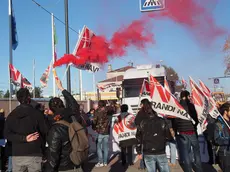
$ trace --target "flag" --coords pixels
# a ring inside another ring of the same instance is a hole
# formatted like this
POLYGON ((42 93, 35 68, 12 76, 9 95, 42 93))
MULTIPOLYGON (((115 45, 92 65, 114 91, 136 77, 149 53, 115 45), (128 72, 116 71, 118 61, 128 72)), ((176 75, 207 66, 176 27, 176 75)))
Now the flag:
POLYGON ((54 40, 54 63, 57 59, 57 48, 58 38, 57 37, 55 23, 53 27, 54 27, 54 31, 53 33, 54 35, 53 34, 54 40))
POLYGON ((187 88, 187 84, 186 80, 182 77, 182 78, 181 82, 185 90, 187 88))
POLYGON ((171 91, 167 80, 165 78, 164 81, 164 86, 167 91, 171 93, 171 91))
POLYGON ((146 96, 150 96, 150 91, 149 82, 148 81, 144 79, 143 82, 140 92, 140 96, 142 97, 146 96))
POLYGON ((209 113, 209 101, 207 97, 206 97, 204 93, 191 77, 190 76, 190 80, 191 92, 192 98, 197 114, 197 115, 199 122, 201 125, 202 132, 206 130, 207 124, 207 117, 209 113))
POLYGON ((177 99, 158 82, 154 77, 150 75, 150 97, 152 104, 153 109, 158 113, 160 114, 164 114, 168 116, 172 116, 174 117, 183 119, 188 120, 192 120, 190 116, 180 104, 177 99))
POLYGON ((43 88, 46 87, 47 87, 47 85, 48 81, 51 68, 51 63, 42 75, 40 79, 40 82, 43 88))
POLYGON ((18 45, 18 39, 17 35, 16 22, 15 16, 14 14, 12 0, 11 2, 10 10, 11 20, 11 32, 12 36, 11 34, 12 38, 11 36, 12 42, 12 49, 15 50, 16 50, 16 49, 18 45))
POLYGON ((9 68, 10 76, 11 83, 12 83, 16 86, 20 86, 21 88, 22 81, 21 83, 22 79, 22 74, 19 72, 21 71, 19 71, 11 64, 9 64, 9 68))
POLYGON ((11 64, 9 64, 10 76, 11 82, 16 86, 22 88, 26 88, 30 90, 31 92, 33 88, 32 87, 31 83, 22 75, 20 71, 19 71, 11 64))
POLYGON ((209 101, 209 113, 212 117, 212 118, 216 119, 219 115, 220 117, 220 114, 216 106, 216 104, 212 96, 211 97, 211 92, 207 86, 200 80, 199 79, 199 83, 202 90, 205 95, 209 101))

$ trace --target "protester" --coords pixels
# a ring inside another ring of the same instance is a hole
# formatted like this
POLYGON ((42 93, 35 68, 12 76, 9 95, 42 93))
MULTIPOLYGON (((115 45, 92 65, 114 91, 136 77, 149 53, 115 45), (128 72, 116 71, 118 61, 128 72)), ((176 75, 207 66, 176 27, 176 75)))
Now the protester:
POLYGON ((89 112, 87 114, 90 120, 93 121, 94 116, 95 112, 95 109, 93 108, 91 108, 89 112))
MULTIPOLYGON (((72 123, 74 118, 75 119, 80 123, 82 123, 82 119, 80 116, 80 112, 79 105, 77 102, 69 92, 63 88, 62 84, 60 80, 56 80, 56 84, 59 90, 61 90, 64 97, 68 104, 66 109, 63 102, 60 98, 55 97, 51 99, 49 102, 49 107, 53 114, 54 120, 55 121, 51 127, 47 138, 48 147, 47 162, 45 165, 45 172, 59 172, 63 171, 68 172, 76 172, 74 171, 81 172, 82 170, 81 165, 77 166, 73 163, 70 157, 70 150, 72 150, 72 146, 69 137, 69 127, 61 123, 57 123, 60 121, 64 121, 68 123, 72 123)), ((79 145, 75 145, 76 147, 79 145)))
POLYGON ((135 137, 136 131, 136 127, 134 121, 134 115, 128 113, 128 105, 124 104, 121 107, 121 113, 118 117, 117 115, 117 120, 115 121, 115 125, 122 126, 124 127, 124 131, 121 131, 120 135, 127 134, 128 132, 128 136, 126 137, 120 137, 118 138, 119 142, 119 145, 121 149, 121 153, 122 165, 125 166, 126 164, 126 159, 128 159, 128 166, 134 165, 133 164, 133 145, 137 144, 136 143, 136 139, 135 137))
POLYGON ((220 112, 222 116, 223 117, 218 117, 218 118, 215 123, 214 138, 214 144, 217 146, 216 149, 215 148, 217 154, 219 165, 223 172, 229 172, 230 170, 230 148, 229 150, 230 144, 230 133, 227 124, 230 125, 230 103, 228 102, 226 103, 224 103, 220 108, 220 112))
POLYGON ((167 118, 169 119, 166 119, 168 127, 169 127, 171 135, 174 139, 167 142, 168 147, 169 145, 170 151, 170 161, 169 166, 174 167, 176 166, 176 152, 177 150, 175 137, 175 133, 172 127, 172 120, 175 120, 173 119, 167 118))
POLYGON ((42 158, 44 150, 43 149, 45 146, 45 136, 47 132, 47 128, 44 116, 41 112, 34 108, 30 105, 31 101, 31 97, 28 89, 22 87, 17 93, 17 98, 20 103, 21 104, 15 108, 9 115, 6 120, 5 129, 5 135, 6 139, 12 143, 12 156, 13 172, 25 171, 26 170, 29 172, 36 172, 41 171, 41 166, 42 158))
POLYGON ((98 109, 96 110, 93 122, 93 128, 98 134, 97 143, 97 147, 98 163, 94 166, 96 167, 100 167, 107 166, 108 160, 108 145, 110 130, 111 118, 112 116, 108 114, 106 107, 106 105, 104 101, 100 100, 98 103, 98 109))
POLYGON ((169 140, 173 139, 170 132, 167 124, 165 120, 157 115, 157 114, 152 108, 152 106, 148 99, 143 99, 141 102, 141 110, 137 113, 141 116, 145 116, 145 118, 139 123, 141 124, 137 126, 137 132, 136 137, 138 142, 136 150, 137 150, 138 155, 139 159, 142 159, 142 150, 143 148, 144 159, 148 172, 156 172, 156 166, 160 172, 169 172, 168 160, 167 159, 165 151, 166 143, 167 138, 169 140))
POLYGON ((197 114, 194 106, 190 101, 190 93, 185 90, 181 92, 180 97, 180 103, 190 116, 195 122, 195 124, 192 123, 192 121, 182 119, 178 118, 175 119, 173 124, 174 126, 174 131, 177 133, 176 138, 179 156, 179 162, 184 172, 192 172, 193 169, 196 172, 202 172, 202 168, 201 161, 199 143, 197 134, 196 134, 198 122, 197 114))
POLYGON ((0 139, 4 139, 4 133, 5 119, 5 114, 4 109, 0 109, 0 139))

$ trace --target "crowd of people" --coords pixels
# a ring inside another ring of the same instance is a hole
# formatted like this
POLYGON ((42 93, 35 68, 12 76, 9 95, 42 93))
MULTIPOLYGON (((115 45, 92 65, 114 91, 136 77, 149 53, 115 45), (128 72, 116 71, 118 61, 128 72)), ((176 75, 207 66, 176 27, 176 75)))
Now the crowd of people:
MULTIPOLYGON (((106 167, 109 163, 109 140, 111 136, 111 130, 112 125, 117 124, 121 126, 129 126, 136 135, 131 135, 126 139, 118 140, 121 152, 120 156, 123 166, 132 166, 134 162, 133 149, 136 149, 138 159, 140 160, 140 169, 146 168, 148 172, 169 172, 171 167, 176 166, 176 151, 178 151, 178 161, 184 172, 203 172, 197 131, 199 123, 196 111, 188 91, 182 91, 180 95, 180 103, 194 121, 163 116, 155 112, 150 101, 146 99, 141 100, 139 111, 133 121, 130 115, 128 105, 124 104, 119 107, 113 105, 107 106, 105 101, 100 100, 97 105, 86 114, 83 109, 69 92, 64 89, 60 80, 56 80, 57 87, 61 90, 65 99, 65 103, 59 98, 55 97, 50 99, 48 109, 32 100, 29 91, 25 88, 21 88, 17 93, 17 98, 20 104, 8 116, 5 121, 3 111, 0 111, 0 119, 6 122, 0 123, 1 131, 0 135, 7 140, 6 149, 8 160, 8 172, 76 172, 86 172, 85 165, 87 161, 89 152, 88 127, 92 127, 93 130, 98 133, 96 144, 96 151, 98 158, 98 163, 94 166, 97 168, 106 167), (170 160, 167 159, 166 152, 166 145, 170 146, 170 160)), ((223 116, 213 120, 209 115, 207 130, 203 133, 208 143, 209 153, 209 164, 218 164, 223 172, 230 171, 230 132, 228 127, 230 115, 230 103, 227 102, 218 109, 223 116)))

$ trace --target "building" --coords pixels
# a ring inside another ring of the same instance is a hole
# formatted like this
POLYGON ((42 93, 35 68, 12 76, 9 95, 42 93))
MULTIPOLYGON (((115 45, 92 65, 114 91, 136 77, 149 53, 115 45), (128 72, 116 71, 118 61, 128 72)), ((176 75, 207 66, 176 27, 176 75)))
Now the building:
MULTIPOLYGON (((111 63, 109 66, 108 64, 108 70, 106 74, 106 79, 102 81, 98 82, 97 86, 99 94, 101 100, 113 100, 117 99, 116 92, 116 88, 120 88, 123 80, 123 77, 125 73, 128 69, 134 68, 132 65, 123 67, 118 69, 113 70, 112 67, 111 63)), ((97 98, 98 94, 96 94, 93 92, 87 92, 86 95, 87 98, 93 100, 97 100, 97 98)))

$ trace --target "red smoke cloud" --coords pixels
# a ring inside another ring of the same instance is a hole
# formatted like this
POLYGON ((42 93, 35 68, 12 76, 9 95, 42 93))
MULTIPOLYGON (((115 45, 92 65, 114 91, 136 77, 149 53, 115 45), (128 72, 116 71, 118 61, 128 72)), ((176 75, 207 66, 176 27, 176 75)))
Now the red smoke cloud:
POLYGON ((77 54, 78 58, 72 55, 65 55, 54 64, 54 66, 60 66, 64 64, 72 63, 76 65, 79 65, 92 62, 97 63, 103 64, 108 62, 109 58, 120 57, 126 55, 128 47, 133 46, 140 50, 144 50, 149 43, 155 43, 154 38, 154 34, 149 31, 153 28, 148 27, 152 19, 169 19, 182 26, 183 26, 193 33, 194 36, 201 42, 206 43, 210 43, 218 37, 225 34, 227 32, 220 27, 217 26, 214 20, 213 16, 211 12, 208 8, 204 8, 207 3, 211 7, 211 4, 215 5, 217 0, 204 0, 208 3, 200 2, 199 4, 198 0, 166 0, 166 6, 165 10, 157 12, 148 13, 144 14, 140 20, 135 20, 129 25, 125 27, 121 28, 116 32, 112 36, 111 40, 107 40, 104 36, 95 36, 92 38, 90 47, 86 48, 80 49, 77 54))

